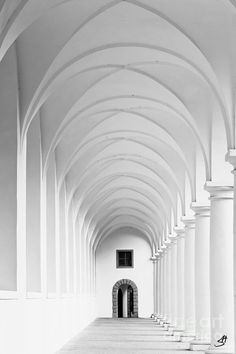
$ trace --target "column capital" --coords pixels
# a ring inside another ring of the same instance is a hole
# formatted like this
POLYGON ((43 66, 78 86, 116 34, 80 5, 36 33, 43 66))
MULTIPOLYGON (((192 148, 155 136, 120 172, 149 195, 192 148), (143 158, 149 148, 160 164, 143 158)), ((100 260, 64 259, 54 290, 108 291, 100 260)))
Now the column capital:
POLYGON ((171 241, 172 240, 168 239, 164 241, 164 243, 166 247, 166 249, 170 248, 171 244, 171 241))
POLYGON ((185 229, 182 227, 175 227, 174 230, 176 234, 177 234, 176 239, 183 238, 184 238, 185 234, 185 229))
POLYGON ((211 204, 207 203, 202 204, 194 202, 191 204, 191 208, 195 213, 195 217, 210 217, 210 205, 211 204))
POLYGON ((172 234, 173 235, 169 235, 169 239, 172 244, 175 244, 177 241, 178 236, 177 238, 177 236, 172 234))
POLYGON ((162 256, 165 252, 166 254, 167 247, 164 243, 161 247, 161 251, 159 252, 162 252, 162 256))
POLYGON ((210 200, 221 199, 233 199, 234 197, 234 187, 230 185, 218 185, 210 181, 207 181, 205 184, 204 189, 210 193, 210 200))
POLYGON ((233 167, 233 169, 232 173, 235 174, 236 172, 236 149, 229 149, 225 156, 225 160, 230 163, 233 167))
POLYGON ((181 220, 184 224, 186 229, 187 228, 190 229, 194 229, 195 227, 195 222, 196 222, 194 217, 187 217, 185 216, 181 218, 181 220))
POLYGON ((156 263, 157 259, 155 255, 152 255, 150 259, 153 263, 156 263))

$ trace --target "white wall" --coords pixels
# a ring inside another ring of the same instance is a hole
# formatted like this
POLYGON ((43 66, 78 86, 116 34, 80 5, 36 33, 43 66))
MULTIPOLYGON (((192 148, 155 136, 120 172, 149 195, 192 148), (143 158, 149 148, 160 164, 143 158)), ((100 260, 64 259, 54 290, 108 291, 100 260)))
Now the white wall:
POLYGON ((53 354, 95 318, 95 298, 88 295, 83 296, 59 299, 24 299, 0 300, 0 354, 53 354))
POLYGON ((96 255, 96 268, 97 310, 97 317, 112 317, 112 289, 114 284, 121 279, 129 279, 135 282, 138 288, 139 306, 139 317, 148 317, 153 311, 153 265, 150 260, 151 254, 151 250, 149 245, 145 239, 138 232, 131 229, 126 228, 113 233, 106 239, 103 242, 98 249, 96 255), (134 249, 134 268, 116 268, 116 249, 134 249))

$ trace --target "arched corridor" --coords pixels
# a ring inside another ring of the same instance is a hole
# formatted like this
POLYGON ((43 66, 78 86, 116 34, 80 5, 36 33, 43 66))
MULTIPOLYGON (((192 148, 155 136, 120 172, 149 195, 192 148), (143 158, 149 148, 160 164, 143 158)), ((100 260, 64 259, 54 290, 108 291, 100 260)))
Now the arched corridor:
MULTIPOLYGON (((90 342, 92 336, 108 342, 119 325, 130 328, 129 337, 137 331, 135 343, 143 339, 143 349, 164 350, 174 345, 176 349, 216 353, 235 354, 236 346, 236 244, 235 240, 236 218, 235 174, 236 168, 235 118, 236 108, 236 0, 0 0, 0 285, 0 354, 54 354, 76 335, 90 342), (153 336, 163 331, 168 338, 159 348, 153 336), (142 338, 141 327, 150 329, 150 341, 142 338), (97 324, 102 331, 95 333, 97 324)), ((99 346, 91 348, 91 353, 102 351, 99 346)), ((117 336, 118 343, 126 337, 117 336)))

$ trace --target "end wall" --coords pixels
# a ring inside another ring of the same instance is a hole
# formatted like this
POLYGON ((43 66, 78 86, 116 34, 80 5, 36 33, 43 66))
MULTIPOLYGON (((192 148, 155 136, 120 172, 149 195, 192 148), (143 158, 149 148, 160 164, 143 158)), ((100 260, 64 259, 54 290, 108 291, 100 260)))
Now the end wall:
POLYGON ((139 317, 149 317, 153 310, 153 265, 150 260, 151 254, 150 246, 140 233, 129 229, 125 229, 113 233, 101 244, 96 253, 96 272, 97 314, 98 317, 112 317, 112 288, 117 281, 121 279, 130 279, 138 286, 139 317), (134 249, 134 268, 116 268, 116 249, 134 249))

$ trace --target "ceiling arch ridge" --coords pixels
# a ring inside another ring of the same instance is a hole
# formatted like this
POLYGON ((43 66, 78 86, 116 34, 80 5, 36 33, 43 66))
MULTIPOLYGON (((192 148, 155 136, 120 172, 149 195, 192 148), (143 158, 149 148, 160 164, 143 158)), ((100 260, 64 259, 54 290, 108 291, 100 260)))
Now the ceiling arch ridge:
MULTIPOLYGON (((33 103, 32 100, 26 113, 23 118, 23 121, 21 133, 21 140, 23 141, 26 135, 30 125, 32 121, 35 117, 37 113, 49 97, 54 92, 56 91, 56 88, 50 87, 47 86, 44 91, 42 88, 41 94, 42 94, 41 98, 37 99, 36 104, 33 103), (32 106, 33 104, 33 108, 30 108, 31 104, 32 106), (47 89, 51 89, 51 91, 49 90, 47 89), (34 106, 35 104, 36 106, 35 108, 34 106), (32 112, 28 111, 32 110, 32 112)), ((102 80, 101 79, 97 79, 89 88, 85 90, 85 93, 98 82, 102 80)), ((123 68, 118 68, 114 66, 114 72, 116 72, 122 69, 123 68)), ((102 79, 107 77, 111 75, 110 71, 109 73, 104 75, 102 79)), ((86 70, 79 73, 82 74, 85 72, 87 72, 90 70, 86 70)), ((102 69, 102 67, 100 66, 95 68, 98 69, 102 69)), ((69 80, 73 78, 73 76, 71 76, 67 79, 69 80)), ((58 83, 63 84, 63 80, 62 80, 58 83)), ((53 79, 52 82, 54 84, 53 79)), ((36 93, 38 90, 37 88, 36 93)))
MULTIPOLYGON (((201 140, 200 133, 199 134, 198 129, 195 125, 194 127, 194 120, 192 125, 192 123, 189 123, 188 119, 183 116, 181 112, 179 112, 169 105, 167 104, 169 103, 162 102, 158 100, 155 101, 152 99, 149 100, 152 101, 159 103, 165 107, 169 108, 171 109, 171 113, 173 113, 177 115, 177 118, 183 119, 185 123, 189 126, 197 140, 200 146, 200 148, 202 152, 205 164, 206 171, 206 175, 210 175, 208 159, 207 158, 205 149, 201 140)), ((103 111, 99 111, 92 114, 99 114, 105 112, 103 111)), ((51 152, 54 148, 55 150, 55 146, 51 145, 51 152)), ((92 106, 86 107, 86 110, 91 108, 93 105, 92 106)), ((106 112, 110 111, 111 110, 106 110, 105 113, 106 112)), ((136 98, 137 97, 135 96, 132 98, 136 98)), ((49 156, 50 152, 50 150, 48 153, 49 156)), ((138 99, 140 97, 138 96, 137 96, 138 99)), ((148 99, 146 96, 145 99, 148 99)), ((78 111, 77 114, 80 114, 78 111)), ((78 150, 80 147, 79 145, 78 150)), ((112 115, 111 119, 113 117, 112 115)), ((56 145, 58 143, 57 141, 56 145)), ((119 98, 118 96, 117 99, 119 98)), ((86 118, 88 117, 87 115, 86 118)))
MULTIPOLYGON (((144 143, 140 143, 140 145, 142 145, 153 151, 156 155, 158 159, 163 162, 170 174, 170 169, 173 173, 173 167, 171 162, 155 150, 148 146, 144 143)), ((194 183, 194 176, 191 176, 188 166, 185 166, 190 185, 191 187, 192 197, 193 199, 195 195, 195 191, 193 183, 194 183)), ((97 155, 90 161, 88 161, 88 165, 91 164, 93 164, 96 159, 100 160, 100 156, 98 155, 97 155)), ((146 160, 147 160, 147 156, 146 158, 141 155, 137 155, 136 157, 145 159, 146 160)), ((128 155, 125 154, 120 157, 123 159, 125 159, 128 155)), ((157 162, 157 160, 149 159, 151 161, 155 163, 157 162)), ((179 185, 181 185, 180 180, 178 181, 179 185)), ((179 177, 181 176, 176 177, 176 182, 179 177)), ((108 148, 106 147, 105 147, 104 150, 108 148)))
MULTIPOLYGON (((197 140, 200 144, 201 150, 203 154, 206 167, 206 174, 209 175, 210 173, 209 169, 210 169, 209 163, 206 154, 206 152, 200 137, 200 132, 199 134, 198 129, 191 124, 181 116, 179 117, 182 117, 185 123, 190 128, 197 140)), ((65 127, 64 127, 59 128, 57 134, 54 138, 54 143, 53 141, 50 149, 50 152, 54 149, 59 142, 62 137, 60 134, 63 134, 65 130, 65 127), (60 132, 61 129, 61 133, 60 132)), ((147 119, 155 124, 158 124, 154 120, 140 113, 136 112, 136 115, 140 115, 139 116, 147 119)), ((134 113, 133 111, 124 110, 120 109, 122 110, 115 111, 114 114, 117 113, 123 112, 134 113)), ((110 117, 105 117, 100 123, 99 121, 98 125, 103 123, 102 122, 113 117, 113 115, 110 117)), ((85 119, 91 116, 91 115, 89 115, 81 118, 81 119, 85 119)), ((68 125, 71 124, 71 121, 66 124, 68 129, 68 125)), ((111 110, 105 110, 107 111, 102 111, 108 113, 111 110)), ((73 117, 76 119, 77 115, 73 117)), ((48 154, 47 156, 47 162, 48 160, 48 154)), ((96 124, 94 128, 95 129, 96 128, 96 124)), ((95 114, 91 114, 94 115, 97 113, 93 113, 95 114)), ((103 112, 98 112, 101 113, 103 112)))
MULTIPOLYGON (((80 200, 77 204, 76 202, 76 207, 75 211, 80 208, 82 202, 86 197, 86 193, 93 193, 94 190, 99 187, 101 183, 104 184, 108 184, 115 179, 120 177, 124 177, 135 179, 142 182, 147 184, 154 189, 155 189, 156 193, 162 194, 152 185, 152 184, 147 182, 147 179, 151 179, 150 177, 148 178, 144 175, 132 173, 134 174, 130 175, 132 174, 127 175, 123 173, 117 173, 115 174, 109 175, 103 178, 101 178, 94 183, 86 189, 81 186, 80 200)), ((167 186, 162 180, 158 181, 157 183, 157 180, 153 180, 153 184, 158 185, 158 186, 163 192, 163 196, 169 200, 169 206, 172 206, 174 210, 174 215, 176 215, 176 208, 175 206, 176 202, 173 197, 173 195, 169 190, 167 186), (161 185, 160 181, 163 183, 161 185)))
POLYGON ((111 221, 109 218, 107 222, 107 223, 103 225, 102 229, 98 230, 96 226, 94 233, 96 236, 92 241, 92 247, 94 247, 94 244, 98 244, 100 240, 108 230, 113 228, 115 225, 118 226, 125 226, 123 225, 129 226, 136 225, 142 228, 141 229, 141 230, 145 230, 146 237, 147 237, 150 243, 150 245, 152 245, 155 239, 155 231, 148 225, 150 224, 145 223, 145 220, 140 220, 140 218, 133 215, 118 215, 111 217, 111 221))
MULTIPOLYGON (((134 207, 128 207, 122 206, 124 207, 115 207, 111 209, 106 211, 103 218, 96 222, 92 219, 91 220, 91 225, 93 224, 97 225, 96 226, 98 230, 101 224, 103 226, 106 221, 114 217, 124 216, 128 215, 136 217, 141 221, 148 224, 151 229, 153 230, 155 235, 161 232, 160 224, 158 224, 150 218, 150 216, 144 211, 134 207)), ((90 224, 89 222, 87 229, 87 230, 82 229, 82 234, 83 234, 85 238, 85 242, 91 243, 92 238, 95 234, 94 232, 90 233, 89 232, 89 228, 90 224)))
MULTIPOLYGON (((126 225, 122 226, 122 224, 120 227, 118 226, 115 227, 114 231, 111 231, 111 233, 107 232, 109 233, 108 236, 110 236, 112 234, 117 232, 118 231, 122 232, 123 231, 130 230, 131 232, 138 233, 138 236, 143 237, 146 241, 147 237, 145 234, 145 231, 141 230, 133 225, 132 226, 126 225)), ((95 252, 96 245, 93 245, 93 249, 95 252)), ((100 245, 103 241, 103 240, 102 238, 100 241, 100 245)), ((148 243, 150 247, 150 243, 148 239, 148 243)), ((106 238, 105 236, 105 238, 104 241, 106 238)))
MULTIPOLYGON (((172 134, 170 134, 169 130, 168 130, 162 125, 158 123, 153 119, 149 117, 146 115, 136 112, 130 111, 130 112, 128 111, 129 114, 134 114, 132 115, 138 116, 143 119, 150 121, 151 123, 155 125, 160 129, 164 131, 172 140, 174 142, 178 145, 178 143, 172 134)), ((106 117, 96 124, 95 124, 93 128, 89 130, 89 134, 92 132, 100 125, 105 121, 110 119, 114 117, 114 115, 111 116, 107 117, 106 117)), ((184 151, 185 150, 181 149, 183 153, 183 157, 184 155, 184 151)), ((193 184, 192 185, 192 191, 194 191, 193 184)), ((184 163, 186 163, 185 159, 184 158, 184 163)), ((77 162, 77 159, 74 161, 77 162)), ((191 177, 191 174, 188 176, 191 177)))
MULTIPOLYGON (((113 210, 117 210, 120 208, 133 208, 133 206, 131 205, 122 205, 118 206, 117 204, 125 202, 130 202, 141 206, 142 207, 141 209, 137 208, 134 207, 134 210, 138 210, 142 212, 142 210, 143 206, 145 210, 149 212, 150 210, 150 215, 154 216, 154 219, 150 218, 155 222, 155 221, 157 217, 160 222, 160 226, 164 224, 162 218, 159 219, 160 216, 158 212, 156 215, 155 211, 149 208, 146 203, 140 201, 133 198, 128 197, 124 199, 122 198, 116 198, 110 201, 108 201, 103 204, 106 209, 103 209, 106 211, 99 210, 91 216, 89 221, 88 222, 88 227, 94 223, 99 224, 99 220, 103 220, 106 216, 106 212, 112 212, 113 210), (112 206, 111 208, 109 207, 112 206)), ((149 216, 149 214, 146 212, 145 215, 149 216)))
MULTIPOLYGON (((226 107, 222 101, 221 102, 221 97, 219 96, 220 109, 223 116, 225 127, 227 139, 227 143, 230 144, 231 140, 232 136, 233 138, 233 133, 230 128, 232 127, 227 125, 231 124, 229 123, 231 122, 229 114, 226 107)), ((145 71, 141 70, 137 70, 133 69, 133 71, 138 72, 136 73, 142 74, 157 82, 167 89, 170 92, 182 103, 185 108, 187 108, 187 106, 185 102, 181 99, 177 93, 170 88, 169 85, 163 83, 162 81, 152 77, 152 75, 146 74, 145 71)), ((224 97, 223 93, 222 92, 222 97, 224 97)))
POLYGON ((141 1, 135 0, 123 0, 129 3, 139 7, 160 17, 165 21, 175 28, 178 31, 187 39, 188 39, 191 44, 198 50, 209 64, 210 65, 209 61, 208 61, 207 57, 195 40, 175 22, 168 16, 162 12, 151 6, 145 4, 141 1))
MULTIPOLYGON (((147 218, 145 213, 138 210, 135 214, 135 211, 134 213, 132 212, 136 210, 135 209, 134 207, 133 210, 130 208, 122 208, 122 212, 121 209, 119 214, 114 213, 116 212, 106 213, 108 214, 104 216, 108 218, 113 218, 114 216, 114 219, 124 216, 128 216, 132 217, 137 218, 145 224, 149 223, 148 224, 149 226, 152 230, 152 237, 150 241, 154 243, 158 242, 157 241, 157 239, 154 239, 154 235, 158 234, 160 231, 160 230, 157 225, 156 225, 147 218)), ((90 245, 93 243, 94 243, 93 237, 88 237, 88 235, 86 235, 86 239, 88 244, 90 245)), ((94 230, 92 234, 93 236, 94 234, 94 230)))
MULTIPOLYGON (((108 222, 103 228, 103 229, 99 231, 95 230, 95 234, 96 232, 98 234, 96 238, 92 243, 92 245, 95 249, 94 245, 95 246, 97 247, 100 241, 106 234, 108 237, 110 232, 111 234, 111 231, 114 231, 114 227, 127 226, 132 226, 137 224, 137 226, 141 224, 141 231, 142 229, 146 231, 145 234, 147 235, 151 248, 154 241, 156 236, 155 236, 154 232, 148 224, 140 223, 139 219, 133 216, 129 216, 129 221, 123 221, 119 220, 120 216, 117 216, 112 219, 113 225, 109 220, 108 222), (133 221, 134 218, 134 223, 133 221), (116 221, 115 223, 113 222, 116 221)), ((122 216, 125 217, 126 215, 122 216)))
MULTIPOLYGON (((112 183, 117 180, 121 178, 124 178, 124 174, 118 176, 114 174, 113 177, 109 176, 108 177, 110 178, 107 178, 101 179, 95 183, 81 195, 80 199, 81 201, 78 205, 75 210, 75 212, 79 212, 79 208, 81 207, 82 208, 83 201, 84 201, 91 198, 93 199, 93 197, 94 193, 97 197, 97 191, 104 191, 104 190, 103 186, 107 187, 112 183)), ((127 175, 125 178, 134 180, 138 181, 143 184, 149 186, 150 189, 154 191, 154 193, 158 195, 158 199, 160 202, 167 215, 168 213, 168 209, 169 209, 173 208, 174 209, 174 206, 172 205, 168 195, 165 194, 165 198, 169 199, 168 200, 168 208, 165 205, 164 201, 166 201, 166 200, 159 190, 158 190, 144 179, 142 179, 132 176, 127 175)), ((176 213, 174 210, 175 219, 176 219, 176 213)))
POLYGON ((100 215, 100 208, 97 213, 93 213, 91 209, 96 209, 97 211, 97 204, 102 205, 109 211, 108 206, 113 203, 112 207, 113 206, 114 206, 116 202, 123 202, 127 201, 131 202, 131 201, 145 208, 149 211, 150 211, 153 216, 155 215, 154 220, 158 218, 161 225, 164 226, 162 220, 169 220, 168 223, 172 223, 171 222, 169 215, 164 211, 155 205, 153 201, 151 201, 155 208, 148 206, 147 202, 148 198, 145 198, 146 202, 133 198, 129 197, 125 198, 116 198, 109 200, 108 200, 112 195, 121 190, 134 191, 139 195, 143 197, 145 196, 145 193, 143 193, 138 190, 131 189, 130 187, 120 187, 116 190, 109 189, 109 193, 106 193, 105 197, 101 196, 101 202, 98 200, 94 202, 90 209, 83 211, 83 218, 84 222, 88 217, 89 219, 87 225, 89 226, 91 223, 96 222, 95 218, 99 213, 100 215), (88 213, 92 214, 89 218, 88 213))
MULTIPOLYGON (((110 158, 106 158, 101 161, 97 161, 97 162, 91 165, 91 169, 87 168, 85 172, 84 170, 80 178, 80 180, 87 177, 86 173, 88 172, 88 171, 94 175, 99 176, 99 171, 96 171, 96 173, 94 173, 93 169, 98 165, 102 164, 101 168, 103 173, 107 168, 109 168, 117 162, 115 161, 110 158)), ((157 178, 157 179, 162 181, 164 185, 168 186, 168 190, 170 187, 170 185, 168 185, 166 179, 162 176, 161 175, 158 169, 154 169, 147 164, 142 164, 138 161, 135 161, 136 164, 142 166, 146 169, 153 173, 157 178)), ((171 187, 175 186, 174 190, 178 191, 180 198, 182 210, 185 211, 184 197, 184 193, 182 196, 182 191, 172 178, 169 179, 173 182, 170 182, 174 185, 171 187)), ((73 199, 75 193, 77 189, 77 187, 76 187, 69 193, 68 198, 68 205, 70 204, 73 199)), ((132 162, 132 159, 129 159, 130 162, 132 162)))
MULTIPOLYGON (((110 116, 106 117, 94 126, 84 138, 69 160, 68 165, 63 174, 64 177, 65 175, 72 166, 77 160, 77 157, 80 152, 81 154, 81 149, 91 142, 93 140, 91 139, 84 142, 83 140, 87 137, 87 135, 94 131, 99 125, 100 125, 117 115, 124 112, 119 110, 115 112, 113 112, 110 116)), ((125 113, 129 113, 140 117, 148 120, 153 124, 154 124, 165 132, 169 137, 176 146, 179 151, 178 152, 179 155, 182 156, 182 160, 187 164, 186 158, 184 154, 184 149, 180 148, 174 137, 169 132, 169 131, 164 128, 163 125, 158 124, 154 119, 150 118, 146 115, 133 111, 125 110, 125 113)), ((114 134, 115 133, 114 129, 113 131, 104 133, 103 136, 106 136, 110 134, 114 134)), ((201 143, 200 148, 202 152, 203 147, 201 143)), ((206 154, 206 152, 203 157, 205 162, 206 154)), ((196 135, 192 132, 198 142, 196 135)), ((47 162, 49 158, 49 154, 47 157, 47 162)), ((208 170, 209 169, 206 169, 206 175, 208 170)), ((139 131, 139 134, 141 134, 141 131, 139 131)))
POLYGON ((235 10, 236 8, 236 4, 235 0, 228 0, 228 2, 232 5, 235 10))
MULTIPOLYGON (((5 26, 1 29, 0 34, 0 62, 1 62, 7 51, 13 43, 15 39, 9 43, 6 43, 4 47, 4 41, 6 40, 9 30, 12 26, 14 22, 29 0, 21 0, 18 5, 14 10, 13 12, 7 20, 5 26)), ((3 8, 6 3, 6 1, 5 1, 1 10, 0 14, 2 14, 2 12, 3 8)), ((18 35, 19 37, 19 32, 18 35)))
MULTIPOLYGON (((67 161, 67 165, 61 175, 59 179, 61 184, 66 175, 73 166, 80 158, 83 153, 83 148, 89 149, 91 145, 98 145, 104 142, 104 141, 111 140, 111 145, 113 141, 114 142, 127 140, 128 141, 134 141, 138 143, 138 138, 127 137, 123 135, 129 134, 131 135, 138 135, 141 137, 149 137, 155 141, 160 142, 167 145, 171 148, 174 148, 169 143, 155 135, 146 133, 139 130, 135 130, 128 129, 124 130, 118 130, 109 132, 105 132, 92 138, 88 139, 85 141, 82 140, 72 155, 67 161), (114 137, 112 136, 120 133, 120 136, 114 137)), ((175 151, 183 162, 185 166, 188 166, 188 163, 184 154, 183 148, 182 150, 177 143, 168 132, 167 132, 174 146, 175 151)), ((185 167, 188 168, 190 167, 185 167)))
MULTIPOLYGON (((36 22, 39 18, 43 16, 45 12, 45 9, 40 11, 40 13, 36 15, 36 11, 34 17, 27 21, 21 22, 21 31, 16 34, 14 34, 13 38, 11 40, 7 41, 9 34, 10 30, 12 27, 14 28, 16 20, 21 16, 18 16, 22 13, 28 3, 30 3, 30 0, 20 0, 19 4, 15 10, 7 20, 6 26, 4 28, 3 32, 1 33, 0 40, 0 63, 7 51, 14 42, 20 35, 23 32, 29 28, 32 23, 36 22), (4 46, 4 41, 6 41, 6 43, 4 46)), ((46 10, 49 11, 53 10, 56 7, 64 4, 70 2, 75 1, 77 0, 56 0, 54 5, 50 5, 46 7, 46 10)), ((49 0, 48 4, 52 3, 53 1, 49 0)))
POLYGON ((154 77, 142 71, 135 69, 129 68, 125 68, 122 66, 118 66, 118 69, 110 73, 110 72, 102 77, 98 79, 87 88, 72 107, 62 122, 61 122, 58 130, 59 130, 63 131, 68 124, 70 124, 73 120, 77 119, 79 115, 88 109, 92 107, 90 106, 85 108, 75 113, 71 114, 71 111, 73 111, 73 107, 77 105, 81 98, 85 96, 91 88, 95 87, 97 84, 109 77, 115 74, 119 71, 124 69, 141 75, 148 78, 156 83, 174 97, 182 107, 186 110, 190 117, 194 117, 193 116, 188 109, 183 101, 178 97, 176 93, 171 91, 168 86, 159 81, 154 77))
MULTIPOLYGON (((68 44, 71 40, 83 27, 87 25, 93 20, 100 15, 107 11, 123 2, 126 2, 140 8, 157 16, 161 18, 166 22, 173 28, 180 33, 183 37, 187 39, 190 44, 196 49, 205 61, 213 73, 214 71, 207 57, 201 48, 193 38, 176 23, 172 19, 162 12, 151 6, 147 5, 146 5, 142 2, 135 0, 115 0, 108 4, 107 4, 99 9, 84 21, 73 33, 70 38, 67 42, 61 49, 56 58, 65 50, 68 44)), ((50 65, 53 66, 53 63, 50 65)))
MULTIPOLYGON (((80 213, 80 205, 78 206, 76 206, 75 212, 75 216, 76 215, 80 213)), ((164 213, 165 214, 167 219, 170 219, 170 216, 168 216, 168 209, 166 209, 164 213)), ((109 194, 108 197, 109 199, 109 194)), ((170 210, 170 205, 169 208, 170 210)), ((163 209, 165 209, 164 207, 163 209)))
MULTIPOLYGON (((154 215, 156 210, 157 213, 160 209, 163 215, 159 215, 164 218, 168 217, 168 213, 167 215, 165 215, 165 211, 163 212, 159 205, 155 202, 150 194, 149 195, 149 199, 147 196, 145 192, 145 190, 135 189, 134 187, 128 186, 119 186, 115 188, 114 187, 100 193, 99 194, 98 198, 96 201, 95 199, 93 203, 90 203, 90 209, 86 208, 86 211, 82 206, 81 208, 84 220, 91 209, 97 209, 97 205, 101 205, 113 195, 116 193, 121 191, 121 190, 125 191, 129 191, 133 192, 139 196, 143 197, 146 202, 150 202, 150 204, 154 207, 151 207, 151 210, 153 210, 154 215)), ((120 199, 124 200, 124 197, 120 199)), ((147 205, 144 203, 143 201, 143 205, 147 205)))
MULTIPOLYGON (((144 224, 148 222, 149 227, 152 229, 152 234, 155 235, 161 234, 162 230, 162 229, 159 224, 157 224, 154 222, 149 220, 147 215, 141 211, 139 210, 134 214, 129 214, 129 209, 132 210, 132 208, 127 208, 123 207, 125 208, 120 208, 120 213, 118 214, 115 213, 119 210, 116 208, 111 209, 113 210, 108 211, 104 217, 107 218, 117 217, 127 215, 132 215, 139 218, 140 222, 141 220, 144 224), (147 216, 147 219, 142 217, 147 216)), ((98 235, 100 231, 94 232, 99 229, 99 227, 97 223, 96 226, 90 233, 87 229, 86 239, 88 243, 89 244, 93 243, 98 235)), ((155 243, 159 240, 156 237, 154 241, 155 243)), ((103 219, 99 221, 101 222, 106 219, 103 219)), ((110 225, 108 224, 107 228, 110 225)), ((133 208, 134 210, 135 212, 135 208, 133 208)), ((152 238, 153 240, 153 235, 152 238)))
MULTIPOLYGON (((44 87, 43 85, 43 81, 47 81, 45 77, 41 82, 32 99, 24 118, 24 121, 26 121, 26 125, 23 126, 22 133, 22 137, 24 137, 29 124, 31 120, 35 115, 40 106, 42 106, 43 102, 48 98, 49 92, 49 88, 53 81, 57 78, 68 68, 79 61, 81 56, 78 56, 78 58, 73 58, 72 62, 68 63, 61 68, 58 73, 54 74, 52 78, 48 81, 44 87), (40 98, 40 91, 42 97, 40 98), (32 107, 33 104, 36 107, 32 107), (37 99, 36 96, 39 96, 37 99), (27 123, 28 121, 29 119, 29 123, 27 123)), ((165 48, 159 48, 155 46, 151 46, 146 44, 132 43, 132 46, 140 47, 159 50, 167 52, 172 55, 178 57, 184 61, 188 62, 188 59, 180 56, 178 53, 168 50, 165 48)), ((98 51, 105 50, 107 46, 101 46, 86 54, 86 52, 83 56, 90 55, 94 51, 98 51)), ((111 65, 114 67, 119 68, 119 70, 126 68, 127 71, 132 69, 128 67, 123 65, 111 65)), ((125 46, 124 42, 123 44, 117 44, 122 47, 131 46, 127 42, 125 46)), ((218 99, 222 100, 221 99, 222 95, 222 92, 221 95, 217 95, 218 99)), ((189 62, 189 65, 194 67, 193 63, 189 62)), ((109 47, 118 47, 113 44, 109 47)), ((196 66, 195 70, 199 70, 196 66)), ((221 109, 223 104, 220 104, 221 109)))
MULTIPOLYGON (((108 158, 102 159, 94 163, 89 165, 83 173, 84 174, 92 167, 93 169, 95 164, 101 164, 104 162, 113 160, 113 162, 122 161, 129 161, 149 169, 151 171, 156 175, 158 169, 152 168, 147 164, 151 162, 153 164, 158 165, 157 162, 149 159, 145 158, 144 162, 138 158, 138 156, 131 155, 127 155, 123 156, 118 154, 115 155, 108 158)), ((174 184, 178 191, 180 195, 181 200, 184 206, 183 198, 184 194, 184 193, 181 187, 181 182, 179 185, 179 181, 176 178, 174 171, 168 166, 167 174, 170 178, 173 184, 174 184)), ((76 188, 73 189, 75 190, 70 191, 69 197, 68 199, 70 202, 73 197, 76 188)), ((182 209, 185 210, 185 208, 182 209)))
MULTIPOLYGON (((145 198, 146 201, 151 201, 154 206, 154 210, 152 207, 148 207, 145 202, 138 200, 134 198, 115 198, 114 200, 118 202, 125 201, 132 201, 137 204, 141 204, 143 208, 145 206, 147 210, 152 210, 152 214, 155 215, 154 220, 154 224, 156 228, 157 226, 155 223, 156 218, 158 218, 160 223, 163 228, 162 220, 168 220, 169 228, 171 223, 171 219, 169 217, 167 213, 167 215, 157 206, 153 200, 147 198, 145 192, 141 192, 140 190, 135 190, 130 187, 119 187, 119 188, 115 190, 110 189, 105 195, 101 197, 102 201, 95 201, 90 209, 96 209, 96 204, 100 205, 104 204, 104 209, 107 204, 108 204, 112 202, 112 200, 108 201, 106 200, 109 198, 118 191, 122 190, 133 191, 138 195, 140 195, 145 198)), ((87 211, 84 211, 80 214, 82 218, 81 221, 81 230, 85 231, 84 230, 84 224, 87 217, 87 215, 90 210, 87 209, 87 211)), ((96 214, 92 214, 92 215, 87 222, 86 220, 87 229, 90 224, 95 222, 94 218, 96 214)), ((76 213, 75 212, 75 216, 76 218, 79 214, 78 209, 76 213)))
MULTIPOLYGON (((166 21, 173 26, 173 27, 184 35, 201 54, 206 61, 214 75, 217 78, 217 75, 212 65, 204 52, 194 39, 175 22, 171 18, 154 8, 138 0, 125 0, 125 1, 136 5, 150 12, 155 13, 166 21)), ((227 107, 224 95, 223 94, 222 90, 220 90, 220 85, 218 79, 217 80, 218 84, 219 94, 218 92, 214 90, 214 93, 216 93, 220 103, 221 101, 222 105, 220 105, 223 115, 225 123, 226 126, 225 126, 228 138, 234 139, 234 137, 229 135, 227 128, 231 128, 233 128, 230 126, 228 127, 225 118, 229 119, 228 123, 230 123, 230 114, 228 110, 225 108, 227 107), (223 103, 222 101, 222 97, 224 97, 224 101, 223 103)), ((232 141, 227 139, 229 145, 230 147, 230 142, 234 144, 234 140, 232 141)), ((233 0, 227 0, 230 1, 235 7, 235 1, 233 0)))
POLYGON ((144 236, 147 240, 147 241, 150 246, 150 250, 151 248, 151 236, 147 236, 146 233, 150 232, 150 230, 148 230, 144 227, 141 225, 136 225, 136 223, 130 221, 129 223, 127 222, 121 222, 112 226, 106 231, 104 235, 100 236, 91 241, 91 249, 95 252, 101 243, 111 234, 117 230, 125 228, 131 228, 135 229, 144 235, 144 236))
MULTIPOLYGON (((161 153, 158 153, 158 151, 145 143, 140 142, 134 139, 128 138, 125 139, 128 141, 134 141, 139 144, 144 146, 148 149, 152 150, 157 156, 162 158, 168 165, 170 165, 167 157, 166 159, 161 153)), ((187 163, 187 161, 185 161, 184 157, 179 156, 180 159, 185 167, 189 180, 190 178, 190 183, 193 187, 194 177, 195 176, 191 175, 191 172, 187 163)), ((100 154, 104 151, 106 150, 115 143, 117 142, 115 141, 113 142, 110 143, 112 144, 106 145, 106 146, 102 148, 102 150, 97 153, 100 154)), ((97 156, 93 159, 99 159, 99 155, 95 155, 97 156)), ((160 141, 162 141, 161 138, 160 141)))

